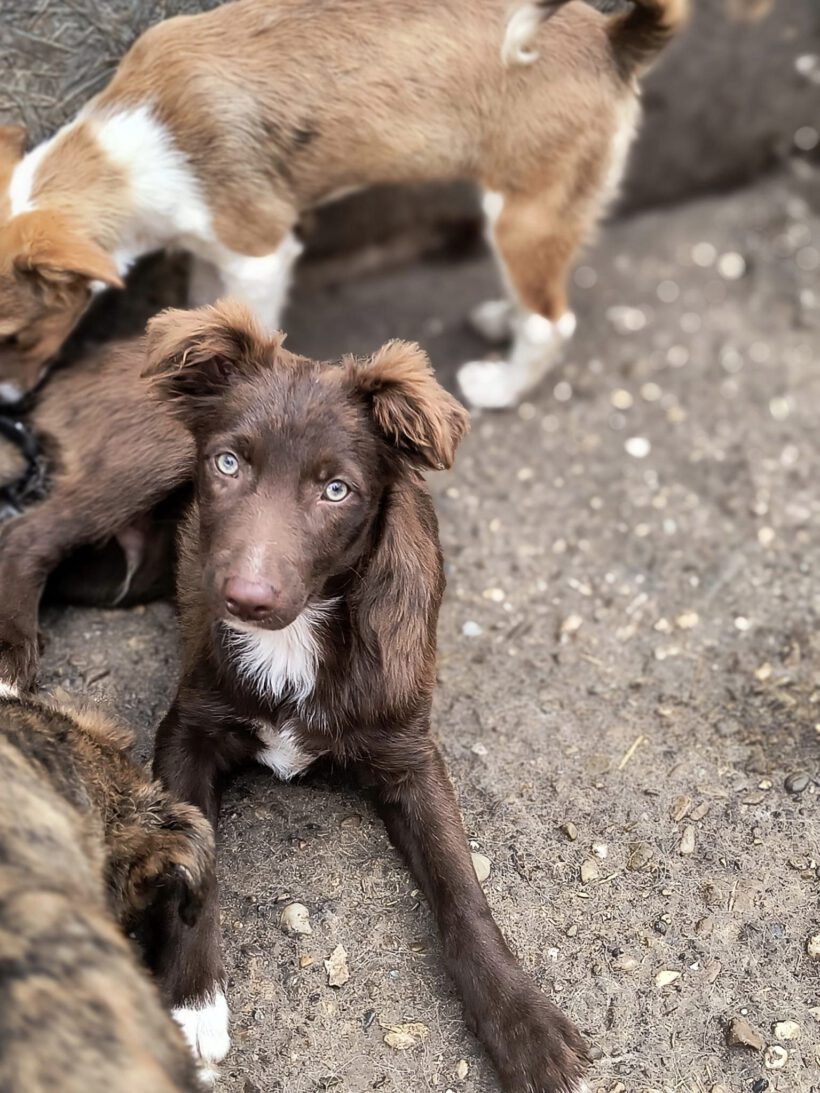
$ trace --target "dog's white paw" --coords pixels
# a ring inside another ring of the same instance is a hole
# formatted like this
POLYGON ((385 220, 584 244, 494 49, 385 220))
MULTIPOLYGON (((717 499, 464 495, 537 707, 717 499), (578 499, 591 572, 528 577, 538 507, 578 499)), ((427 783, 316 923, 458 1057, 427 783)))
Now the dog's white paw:
POLYGON ((505 299, 487 300, 472 309, 469 316, 470 324, 479 335, 489 343, 495 345, 503 343, 511 337, 513 329, 514 308, 511 302, 505 299))
POLYGON ((504 409, 516 405, 523 392, 509 363, 505 361, 473 361, 465 364, 458 371, 458 381, 465 398, 471 406, 481 409, 504 409))
POLYGON ((192 1005, 175 1008, 171 1014, 180 1026, 200 1068, 200 1075, 203 1081, 212 1086, 215 1081, 219 1064, 227 1054, 230 1048, 229 1023, 229 1009, 224 993, 220 990, 192 1005))

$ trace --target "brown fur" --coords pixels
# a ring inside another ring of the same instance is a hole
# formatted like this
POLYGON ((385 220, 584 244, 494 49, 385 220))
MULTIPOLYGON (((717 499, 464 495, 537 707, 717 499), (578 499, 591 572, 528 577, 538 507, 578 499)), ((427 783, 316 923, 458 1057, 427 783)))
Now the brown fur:
POLYGON ((84 602, 126 603, 167 589, 174 526, 173 494, 190 480, 194 447, 185 429, 150 398, 149 383, 139 376, 145 360, 141 339, 93 353, 74 368, 57 373, 43 390, 28 420, 42 447, 48 477, 46 497, 0 527, 0 589, 7 590, 0 600, 0 677, 28 688, 34 681, 38 660, 38 606, 48 577, 57 576, 63 596, 78 599, 77 578, 82 579, 84 602), (114 540, 136 529, 143 537, 143 549, 133 558, 130 578, 114 540), (59 564, 81 548, 85 550, 67 567, 59 564))
MULTIPOLYGON (((516 241, 503 253, 524 303, 553 320, 561 316, 568 262, 609 196, 614 140, 635 100, 634 77, 685 16, 686 0, 639 0, 630 14, 609 18, 580 2, 567 3, 536 32, 533 44, 540 57, 533 65, 505 67, 499 58, 507 20, 514 7, 506 0, 327 0, 239 0, 203 14, 172 18, 148 30, 127 53, 109 86, 87 106, 83 121, 57 139, 35 173, 33 195, 37 208, 68 212, 89 240, 111 253, 127 229, 130 197, 122 179, 93 142, 97 121, 115 111, 149 105, 191 167, 210 211, 216 236, 227 247, 248 257, 272 254, 305 211, 350 189, 381 183, 469 178, 507 198, 506 231, 516 241)), ((19 368, 11 352, 0 363, 0 374, 26 389, 56 350, 58 335, 39 333, 47 318, 21 297, 23 290, 0 271, 0 323, 19 313, 24 321, 18 332, 32 348, 32 363, 19 368)), ((0 236, 0 258, 15 263, 14 240, 0 236)), ((64 307, 63 338, 75 324, 81 308, 64 307)))
POLYGON ((0 698, 0 1012, 0 1088, 35 1093, 106 1093, 113 1089, 128 1089, 130 1093, 192 1093, 199 1088, 193 1060, 174 1022, 162 1007, 157 990, 139 964, 122 931, 137 928, 148 908, 160 898, 163 905, 180 909, 191 922, 213 877, 213 840, 209 826, 195 808, 175 801, 156 783, 151 783, 126 754, 131 737, 94 710, 75 710, 41 701, 0 698))
MULTIPOLYGON (((435 513, 417 468, 450 464, 467 422, 465 411, 435 382, 428 360, 415 345, 392 342, 368 360, 324 365, 288 354, 278 337, 266 338, 236 306, 217 307, 194 316, 168 312, 148 325, 148 357, 161 394, 191 429, 197 448, 194 504, 180 534, 179 596, 184 667, 176 699, 158 732, 155 771, 172 791, 198 804, 216 825, 223 779, 235 766, 266 754, 259 727, 275 734, 286 728, 290 741, 310 759, 324 754, 353 769, 372 791, 393 840, 409 861, 436 914, 446 964, 463 997, 467 1019, 491 1054, 506 1093, 577 1093, 587 1058, 580 1035, 519 968, 494 922, 474 872, 455 797, 428 722, 435 680, 436 626, 444 580, 435 513), (256 685, 243 671, 230 626, 237 615, 252 632, 280 631, 320 604, 326 619, 313 624, 318 647, 315 682, 301 698, 286 682, 280 691, 256 685), (256 594, 271 593, 260 613, 249 603, 231 603, 230 584, 238 578, 256 594), (326 481, 349 482, 352 491, 339 503, 324 501, 326 481), (239 470, 221 478, 216 456, 235 452, 239 470)), ((159 931, 153 962, 173 1003, 198 1007, 224 985, 215 892, 195 929, 183 937, 172 919, 159 931)))

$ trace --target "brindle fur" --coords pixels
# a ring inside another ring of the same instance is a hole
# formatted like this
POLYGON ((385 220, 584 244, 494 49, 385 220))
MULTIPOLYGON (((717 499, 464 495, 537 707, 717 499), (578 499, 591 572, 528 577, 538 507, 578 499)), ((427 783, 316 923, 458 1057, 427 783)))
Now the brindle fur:
POLYGON ((192 1093, 200 1088, 193 1060, 148 974, 141 967, 122 930, 137 928, 148 907, 157 900, 193 922, 214 874, 212 830, 197 809, 173 799, 159 783, 150 781, 128 756, 129 737, 94 711, 72 711, 39 700, 0 698, 0 1021, 0 1088, 9 1093, 107 1093, 118 1088, 133 1093, 192 1093))

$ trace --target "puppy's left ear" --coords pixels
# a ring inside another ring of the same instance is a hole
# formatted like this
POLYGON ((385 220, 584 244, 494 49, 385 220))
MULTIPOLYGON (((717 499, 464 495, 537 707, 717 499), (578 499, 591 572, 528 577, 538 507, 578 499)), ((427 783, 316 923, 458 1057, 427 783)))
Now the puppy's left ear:
POLYGON ((172 403, 181 417, 188 419, 221 395, 236 379, 248 375, 269 363, 281 346, 283 339, 281 334, 270 337, 264 333, 249 309, 236 300, 226 298, 212 306, 192 310, 168 309, 150 320, 147 326, 145 347, 147 364, 142 375, 153 379, 159 396, 172 403))
POLYGON ((346 359, 345 363, 355 387, 368 400, 375 423, 391 444, 418 463, 434 469, 445 469, 452 466, 457 446, 469 428, 469 415, 466 409, 437 382, 427 354, 417 344, 400 341, 390 341, 367 360, 346 359))

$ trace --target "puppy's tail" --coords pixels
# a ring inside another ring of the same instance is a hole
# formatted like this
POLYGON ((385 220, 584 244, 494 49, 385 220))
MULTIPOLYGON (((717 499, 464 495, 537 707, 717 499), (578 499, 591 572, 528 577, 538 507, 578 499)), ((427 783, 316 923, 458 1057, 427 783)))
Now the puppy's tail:
MULTIPOLYGON (((617 61, 625 75, 630 76, 647 67, 685 21, 688 13, 689 0, 632 0, 630 10, 614 16, 611 22, 610 38, 617 61)), ((530 65, 538 59, 538 52, 531 45, 538 28, 570 0, 532 0, 515 10, 508 21, 501 53, 503 63, 507 66, 530 65)), ((609 0, 590 0, 591 6, 605 12, 611 5, 609 0)))

